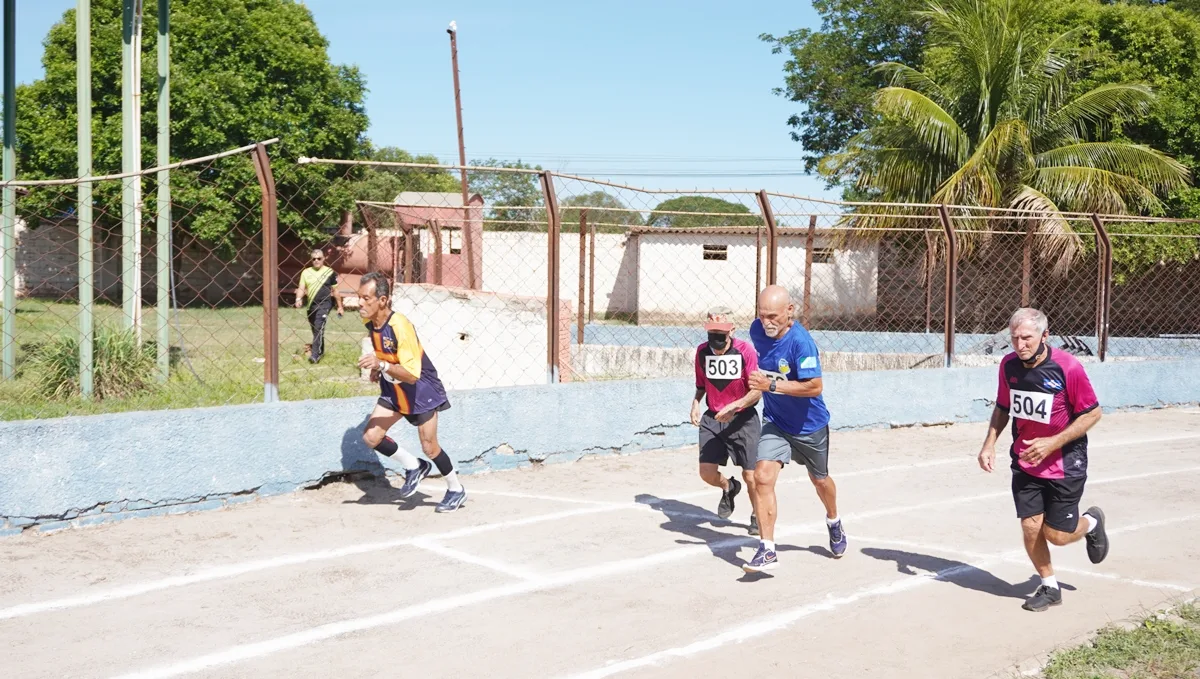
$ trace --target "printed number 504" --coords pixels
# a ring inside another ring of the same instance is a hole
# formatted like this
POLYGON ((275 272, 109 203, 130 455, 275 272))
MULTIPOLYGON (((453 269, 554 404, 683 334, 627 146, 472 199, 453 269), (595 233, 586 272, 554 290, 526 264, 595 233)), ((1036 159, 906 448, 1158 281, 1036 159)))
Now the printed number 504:
POLYGON ((1011 390, 1011 413, 1014 418, 1030 420, 1049 425, 1051 415, 1053 395, 1045 393, 1011 390))

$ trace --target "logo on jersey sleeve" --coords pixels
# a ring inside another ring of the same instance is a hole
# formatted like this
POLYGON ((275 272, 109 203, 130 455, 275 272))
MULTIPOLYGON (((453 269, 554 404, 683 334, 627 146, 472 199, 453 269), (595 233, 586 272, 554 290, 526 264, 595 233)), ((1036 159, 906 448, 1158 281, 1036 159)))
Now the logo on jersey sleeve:
POLYGON ((778 363, 778 371, 782 374, 786 376, 790 373, 790 365, 786 358, 779 358, 778 363))
POLYGON ((800 370, 809 369, 815 369, 817 366, 817 359, 816 356, 804 357, 800 364, 800 370))

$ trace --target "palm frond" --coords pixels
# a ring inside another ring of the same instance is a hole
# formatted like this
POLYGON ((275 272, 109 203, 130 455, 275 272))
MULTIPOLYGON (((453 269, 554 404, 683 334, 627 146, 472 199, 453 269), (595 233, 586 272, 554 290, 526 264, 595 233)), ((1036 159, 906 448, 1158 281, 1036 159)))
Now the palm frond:
POLYGON ((1061 144, 1060 139, 1085 139, 1088 125, 1102 126, 1117 118, 1127 118, 1139 115, 1146 111, 1155 98, 1149 86, 1142 84, 1106 84, 1084 93, 1041 120, 1034 132, 1040 146, 1061 144))
POLYGON ((1062 214, 1057 205, 1046 195, 1024 184, 1011 205, 1014 210, 1031 211, 1038 213, 1020 217, 1018 225, 1022 230, 1039 236, 1036 242, 1041 246, 1035 250, 1042 261, 1051 265, 1053 275, 1060 278, 1066 275, 1077 257, 1083 250, 1082 239, 1062 214))
POLYGON ((1163 195, 1188 185, 1190 181, 1190 173, 1186 166, 1160 152, 1143 145, 1118 142, 1085 142, 1055 148, 1038 154, 1035 161, 1036 166, 1040 168, 1079 166, 1101 169, 1130 177, 1156 194, 1163 195))
POLYGON ((871 69, 885 76, 890 86, 911 89, 927 96, 944 109, 951 101, 939 83, 925 73, 904 64, 896 62, 881 62, 871 69))
POLYGON ((882 115, 903 122, 915 139, 931 152, 938 154, 948 160, 960 162, 968 156, 970 142, 966 134, 951 115, 929 97, 917 91, 900 87, 887 87, 878 91, 875 96, 875 110, 882 115))
POLYGON ((1036 169, 1029 184, 1069 211, 1117 214, 1129 214, 1131 206, 1145 210, 1161 208, 1161 203, 1155 194, 1132 177, 1098 168, 1082 166, 1056 166, 1036 169))

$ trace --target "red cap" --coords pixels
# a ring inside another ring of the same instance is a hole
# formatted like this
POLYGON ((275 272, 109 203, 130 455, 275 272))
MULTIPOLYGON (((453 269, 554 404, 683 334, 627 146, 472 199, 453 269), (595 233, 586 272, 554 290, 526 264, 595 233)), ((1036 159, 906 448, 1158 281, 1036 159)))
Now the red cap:
POLYGON ((704 326, 706 331, 732 332, 734 325, 729 319, 733 312, 726 307, 713 307, 707 311, 707 321, 704 326))

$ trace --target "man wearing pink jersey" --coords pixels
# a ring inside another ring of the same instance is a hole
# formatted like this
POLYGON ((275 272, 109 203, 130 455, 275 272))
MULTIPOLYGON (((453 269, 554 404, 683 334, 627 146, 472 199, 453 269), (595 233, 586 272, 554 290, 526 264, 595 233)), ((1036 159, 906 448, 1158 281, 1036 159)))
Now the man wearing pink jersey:
POLYGON ((1093 505, 1080 517, 1079 507, 1087 477, 1087 432, 1102 418, 1098 400, 1083 367, 1072 354, 1049 346, 1048 319, 1040 310, 1024 308, 1017 310, 1009 322, 1013 351, 1002 359, 997 401, 978 461, 983 471, 992 472, 995 460, 995 444, 1010 415, 1014 418, 1011 449, 1012 489, 1017 515, 1021 522, 1026 550, 1042 582, 1022 608, 1039 612, 1062 603, 1062 595, 1052 567, 1048 543, 1063 547, 1086 537, 1086 551, 1092 564, 1103 561, 1109 550, 1103 510, 1093 505))
MULTIPOLYGON (((734 499, 740 492, 742 483, 733 477, 723 478, 718 469, 731 459, 741 470, 753 509, 755 500, 754 475, 760 431, 760 422, 755 406, 761 398, 761 392, 749 389, 749 375, 757 369, 757 354, 750 344, 733 336, 734 324, 729 320, 732 311, 724 307, 715 307, 708 312, 705 327, 709 340, 699 345, 695 358, 696 391, 691 408, 691 422, 699 428, 699 475, 706 483, 723 490, 717 513, 720 518, 727 519, 735 509, 734 499), (702 410, 702 399, 707 402, 707 410, 702 410)), ((757 521, 752 510, 749 533, 757 535, 757 521)))

